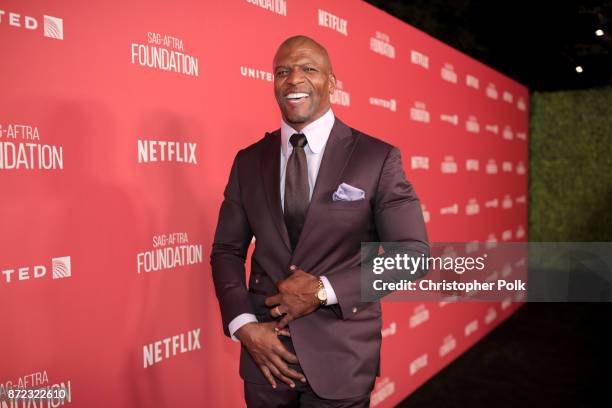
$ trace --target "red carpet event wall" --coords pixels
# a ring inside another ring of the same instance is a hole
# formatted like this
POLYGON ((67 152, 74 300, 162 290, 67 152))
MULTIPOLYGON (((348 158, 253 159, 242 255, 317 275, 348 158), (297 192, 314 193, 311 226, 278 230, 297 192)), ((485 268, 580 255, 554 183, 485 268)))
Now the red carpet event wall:
MULTIPOLYGON (((238 374, 239 345, 224 337, 209 264, 210 250, 222 194, 235 153, 280 126, 280 114, 273 96, 272 56, 282 40, 297 33, 311 36, 328 48, 340 86, 333 97, 333 112, 349 125, 400 147, 406 174, 420 196, 431 242, 527 241, 528 88, 375 8, 359 1, 238 0, 193 2, 180 0, 173 2, 131 1, 120 2, 4 1, 0 3, 0 53, 2 60, 0 113, 0 310, 2 317, 0 344, 0 397, 12 388, 66 387, 70 397, 60 405, 83 407, 201 407, 244 406, 242 384, 238 374)), ((384 303, 382 374, 372 395, 372 406, 392 407, 485 335, 520 306, 517 298, 495 303, 384 303)))

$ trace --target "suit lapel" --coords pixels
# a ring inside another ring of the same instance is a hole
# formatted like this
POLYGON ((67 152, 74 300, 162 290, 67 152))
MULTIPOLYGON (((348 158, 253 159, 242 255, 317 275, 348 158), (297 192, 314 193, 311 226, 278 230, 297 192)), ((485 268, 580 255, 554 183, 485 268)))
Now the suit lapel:
POLYGON ((350 158, 354 148, 356 139, 353 135, 351 129, 336 117, 327 143, 324 151, 312 196, 306 217, 304 226, 292 258, 296 262, 300 257, 300 243, 303 243, 313 228, 315 228, 318 216, 319 207, 318 203, 326 202, 326 195, 330 196, 336 189, 343 171, 350 158))
POLYGON ((280 196, 280 156, 281 152, 280 137, 280 130, 274 132, 265 134, 268 140, 261 162, 264 190, 267 201, 268 207, 275 225, 287 249, 291 251, 290 241, 284 220, 280 196))

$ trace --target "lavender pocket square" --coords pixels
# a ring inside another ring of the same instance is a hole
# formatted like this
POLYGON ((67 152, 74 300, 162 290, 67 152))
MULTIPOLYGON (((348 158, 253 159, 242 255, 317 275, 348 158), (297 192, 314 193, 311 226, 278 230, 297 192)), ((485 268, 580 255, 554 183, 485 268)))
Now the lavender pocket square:
POLYGON ((365 195, 364 191, 358 188, 352 186, 346 183, 341 183, 337 189, 333 194, 332 199, 334 201, 357 201, 365 199, 365 195))

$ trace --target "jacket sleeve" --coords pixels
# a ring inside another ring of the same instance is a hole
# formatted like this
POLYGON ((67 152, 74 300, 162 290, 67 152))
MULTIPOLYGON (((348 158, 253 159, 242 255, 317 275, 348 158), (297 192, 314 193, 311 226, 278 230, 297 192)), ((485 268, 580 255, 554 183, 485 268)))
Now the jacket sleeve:
MULTIPOLYGON (((381 171, 377 188, 374 207, 375 226, 380 242, 387 242, 402 243, 399 246, 404 253, 409 253, 413 256, 429 256, 429 244, 420 202, 412 186, 406 179, 403 168, 399 149, 394 147, 389 150, 381 171)), ((349 319, 361 308, 361 287, 362 283, 361 268, 353 268, 326 275, 332 286, 339 302, 342 318, 349 319)), ((410 279, 415 280, 422 277, 427 271, 422 270, 409 276, 386 277, 386 280, 410 279)), ((384 248, 387 255, 397 247, 384 248)))
POLYGON ((230 336, 228 325, 236 317, 244 313, 255 314, 250 301, 246 285, 245 261, 248 248, 253 236, 242 202, 239 179, 239 165, 241 152, 238 152, 232 166, 228 182, 224 192, 224 199, 221 205, 219 216, 211 253, 211 266, 216 295, 220 305, 224 335, 230 336))

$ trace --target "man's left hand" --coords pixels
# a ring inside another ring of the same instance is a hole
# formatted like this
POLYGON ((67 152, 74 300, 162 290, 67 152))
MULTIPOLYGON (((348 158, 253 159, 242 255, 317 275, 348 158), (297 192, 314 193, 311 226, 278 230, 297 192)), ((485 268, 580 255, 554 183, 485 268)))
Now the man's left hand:
POLYGON ((298 318, 311 313, 319 307, 320 303, 315 296, 319 287, 318 278, 292 265, 294 272, 286 279, 279 281, 277 285, 279 293, 273 296, 266 298, 265 303, 268 307, 272 307, 271 312, 272 317, 276 318, 284 315, 276 326, 279 329, 286 327, 290 322, 298 318))

